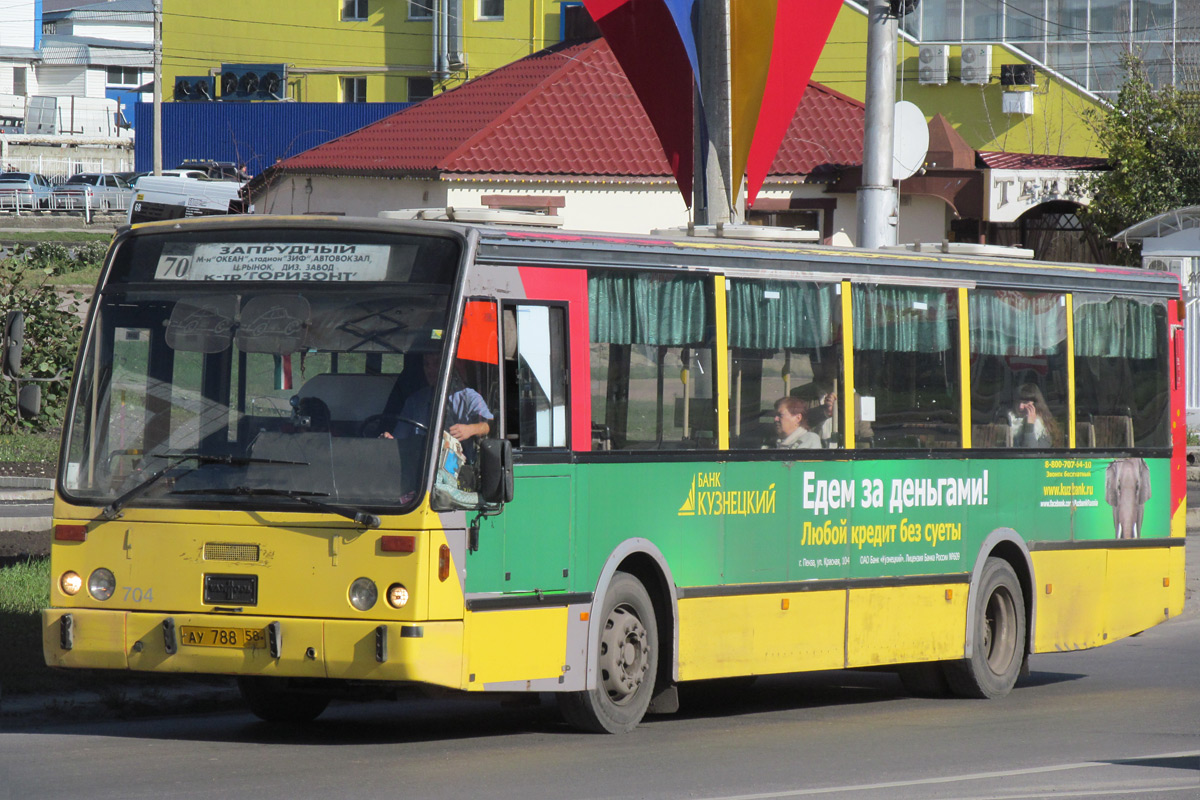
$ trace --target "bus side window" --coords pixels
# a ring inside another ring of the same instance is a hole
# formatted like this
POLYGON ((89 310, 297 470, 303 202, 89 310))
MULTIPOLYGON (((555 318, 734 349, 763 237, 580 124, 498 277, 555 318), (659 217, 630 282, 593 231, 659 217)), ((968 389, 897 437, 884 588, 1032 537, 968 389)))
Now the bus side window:
POLYGON ((775 447, 779 437, 774 424, 775 404, 787 396, 798 398, 804 407, 805 426, 817 433, 825 447, 839 447, 841 441, 839 389, 842 384, 841 307, 837 284, 799 281, 728 279, 727 293, 731 391, 729 397, 731 446, 736 449, 775 447))
POLYGON ((1136 447, 1165 447, 1170 445, 1168 366, 1170 356, 1165 299, 1076 293, 1073 297, 1076 406, 1076 443, 1079 448, 1122 449, 1136 447))
POLYGON ((857 418, 872 424, 871 436, 858 443, 878 448, 940 448, 961 446, 960 377, 958 359, 958 310, 955 290, 934 288, 859 284, 853 287, 854 387, 866 409, 874 405, 874 414, 860 413, 857 418))
POLYGON ((969 293, 970 387, 972 446, 978 448, 1041 447, 1067 447, 1068 393, 1066 298, 1062 293, 1039 293, 1013 290, 977 289, 969 293))
POLYGON ((716 371, 714 367, 716 335, 713 278, 703 275, 596 269, 588 272, 590 363, 592 410, 592 446, 594 450, 704 450, 717 448, 716 371))
POLYGON ((568 384, 565 335, 566 327, 564 306, 523 303, 505 305, 503 314, 505 345, 505 397, 507 438, 518 448, 563 448, 567 447, 568 417, 568 384))

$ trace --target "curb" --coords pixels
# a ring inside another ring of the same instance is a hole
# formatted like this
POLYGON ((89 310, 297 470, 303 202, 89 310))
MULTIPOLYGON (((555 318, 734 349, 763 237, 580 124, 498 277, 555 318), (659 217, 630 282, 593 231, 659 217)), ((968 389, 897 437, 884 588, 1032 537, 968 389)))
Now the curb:
POLYGON ((14 489, 47 490, 52 491, 54 487, 54 482, 52 478, 25 477, 20 477, 0 476, 0 489, 14 489))

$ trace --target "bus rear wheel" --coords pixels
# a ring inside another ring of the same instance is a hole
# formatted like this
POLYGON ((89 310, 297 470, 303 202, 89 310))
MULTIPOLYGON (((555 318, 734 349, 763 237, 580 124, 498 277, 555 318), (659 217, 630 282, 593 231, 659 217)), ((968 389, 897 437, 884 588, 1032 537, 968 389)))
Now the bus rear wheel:
POLYGON ((659 644, 656 620, 652 602, 641 582, 628 573, 616 572, 605 596, 598 647, 593 664, 597 677, 597 689, 558 695, 559 706, 567 722, 578 729, 600 733, 625 733, 635 728, 644 716, 651 701, 657 669, 659 644))
POLYGON ((239 691, 253 714, 266 722, 294 724, 312 722, 325 710, 331 701, 331 696, 327 693, 302 691, 290 688, 285 679, 255 676, 240 676, 237 681, 239 691))
POLYGON ((991 699, 1003 697, 1011 691, 1019 675, 1025 654, 1026 625, 1025 604, 1019 579, 1011 566, 1001 558, 989 558, 985 563, 978 586, 978 596, 972 621, 973 641, 972 656, 965 660, 945 663, 945 674, 952 691, 959 696, 991 699))

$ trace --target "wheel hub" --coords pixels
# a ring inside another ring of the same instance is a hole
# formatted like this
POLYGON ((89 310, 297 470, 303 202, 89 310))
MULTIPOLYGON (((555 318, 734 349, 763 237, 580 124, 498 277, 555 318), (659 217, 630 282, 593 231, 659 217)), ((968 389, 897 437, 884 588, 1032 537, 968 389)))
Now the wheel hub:
POLYGON ((614 608, 606 622, 601 635, 599 664, 603 688, 612 702, 618 705, 627 702, 637 691, 646 677, 650 653, 647 631, 641 621, 628 606, 622 605, 614 608))

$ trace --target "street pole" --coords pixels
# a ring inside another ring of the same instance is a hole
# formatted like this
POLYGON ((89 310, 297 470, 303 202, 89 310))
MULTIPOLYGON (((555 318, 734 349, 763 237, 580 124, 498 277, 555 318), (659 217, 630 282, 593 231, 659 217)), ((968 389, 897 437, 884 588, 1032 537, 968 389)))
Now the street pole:
POLYGON ((731 203, 732 192, 729 187, 732 172, 730 45, 729 0, 700 3, 700 74, 702 110, 697 103, 695 131, 695 164, 693 194, 694 222, 698 225, 726 224, 735 218, 731 203), (703 124, 702 113, 708 123, 703 124))
POLYGON ((162 158, 162 0, 154 0, 153 10, 154 18, 153 67, 153 174, 160 177, 163 169, 162 158))
POLYGON ((866 74, 865 117, 862 182, 857 192, 858 228, 857 244, 861 247, 874 249, 897 244, 897 207, 896 192, 893 186, 893 152, 895 101, 897 17, 893 14, 890 0, 870 0, 868 7, 867 70, 866 74))

